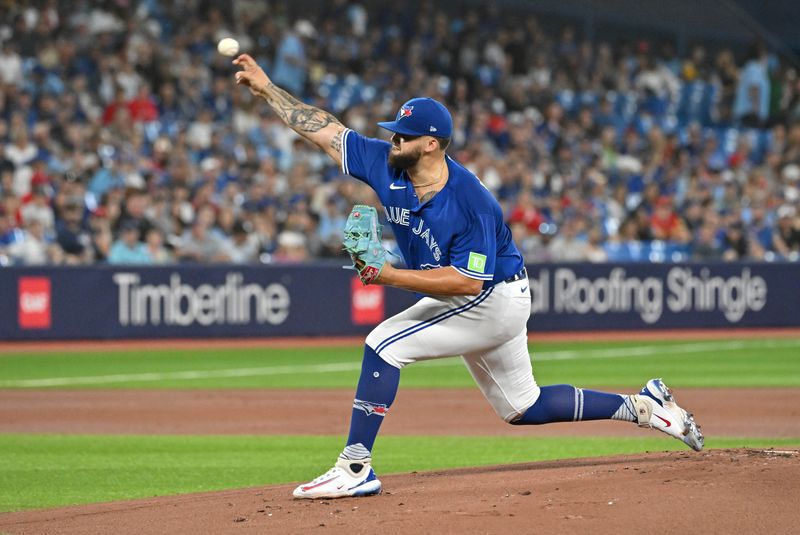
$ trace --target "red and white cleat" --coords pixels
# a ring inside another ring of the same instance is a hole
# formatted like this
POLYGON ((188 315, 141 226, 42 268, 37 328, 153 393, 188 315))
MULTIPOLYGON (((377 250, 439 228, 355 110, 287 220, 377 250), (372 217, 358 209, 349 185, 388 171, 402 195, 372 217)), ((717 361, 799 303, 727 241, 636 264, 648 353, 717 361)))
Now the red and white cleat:
POLYGON ((357 496, 367 496, 381 493, 381 483, 377 478, 371 466, 371 458, 356 461, 346 460, 340 458, 332 468, 322 475, 307 483, 298 486, 292 493, 295 498, 317 499, 322 498, 333 498, 357 496))
POLYGON ((692 414, 677 405, 670 389, 665 385, 661 379, 650 379, 640 393, 632 396, 633 405, 637 413, 638 423, 640 427, 654 428, 680 440, 696 451, 702 451, 704 444, 704 437, 694 419, 692 414))

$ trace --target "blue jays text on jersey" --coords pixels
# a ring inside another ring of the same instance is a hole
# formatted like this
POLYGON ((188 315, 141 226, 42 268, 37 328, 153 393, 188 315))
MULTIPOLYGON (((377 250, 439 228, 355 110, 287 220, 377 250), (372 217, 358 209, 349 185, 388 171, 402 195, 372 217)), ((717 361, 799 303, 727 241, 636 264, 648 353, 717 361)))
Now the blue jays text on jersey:
POLYGON ((452 159, 446 158, 449 178, 442 190, 428 201, 421 204, 405 171, 389 166, 388 157, 392 145, 388 142, 363 136, 349 129, 344 132, 342 148, 342 172, 364 181, 374 189, 383 205, 387 219, 392 226, 400 250, 408 267, 414 269, 423 269, 451 266, 464 276, 485 281, 483 287, 489 287, 514 275, 524 267, 523 259, 513 241, 510 230, 504 222, 501 208, 491 194, 474 175, 452 159))
MULTIPOLYGON (((433 260, 438 263, 441 259, 442 254, 438 243, 432 234, 430 229, 421 217, 415 218, 419 221, 414 228, 411 224, 411 210, 406 208, 402 208, 395 206, 384 207, 384 209, 387 219, 391 224, 412 227, 411 232, 425 242, 433 256, 433 260)), ((429 266, 421 265, 420 268, 429 267, 443 267, 438 264, 435 266, 429 266)))

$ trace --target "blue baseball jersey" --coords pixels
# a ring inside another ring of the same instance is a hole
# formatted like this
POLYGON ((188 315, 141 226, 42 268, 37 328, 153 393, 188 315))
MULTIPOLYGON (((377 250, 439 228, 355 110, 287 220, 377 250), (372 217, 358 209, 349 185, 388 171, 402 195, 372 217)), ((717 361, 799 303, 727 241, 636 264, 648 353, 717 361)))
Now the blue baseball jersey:
POLYGON ((432 198, 421 205, 406 171, 388 165, 391 142, 365 137, 347 128, 344 133, 342 147, 342 171, 363 181, 374 189, 383 205, 387 219, 393 229, 400 250, 408 267, 414 269, 426 269, 451 266, 465 276, 484 281, 484 289, 513 276, 523 268, 525 262, 513 241, 511 231, 505 223, 500 205, 475 175, 453 160, 446 156, 449 178, 443 189, 432 198))

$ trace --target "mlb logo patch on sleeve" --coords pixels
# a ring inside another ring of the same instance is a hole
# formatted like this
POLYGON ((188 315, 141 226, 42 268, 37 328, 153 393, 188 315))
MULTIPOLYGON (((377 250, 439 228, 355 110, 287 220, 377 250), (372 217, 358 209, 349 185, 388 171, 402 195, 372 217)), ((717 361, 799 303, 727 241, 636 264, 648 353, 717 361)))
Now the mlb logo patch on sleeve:
POLYGON ((475 252, 470 252, 467 269, 479 273, 484 273, 485 269, 486 260, 486 256, 475 252))

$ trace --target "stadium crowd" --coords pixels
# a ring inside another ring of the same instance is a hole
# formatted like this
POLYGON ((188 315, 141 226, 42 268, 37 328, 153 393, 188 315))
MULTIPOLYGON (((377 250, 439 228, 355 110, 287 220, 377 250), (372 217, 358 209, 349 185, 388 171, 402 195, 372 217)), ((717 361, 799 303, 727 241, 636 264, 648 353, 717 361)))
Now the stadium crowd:
POLYGON ((341 255, 341 231, 352 203, 378 201, 368 187, 343 175, 326 156, 286 129, 264 104, 234 84, 231 60, 215 52, 218 39, 233 35, 279 85, 303 99, 337 114, 344 124, 369 135, 382 136, 374 123, 393 117, 400 104, 412 96, 430 95, 448 104, 456 126, 449 153, 478 175, 499 200, 528 261, 799 260, 800 254, 800 80, 796 66, 756 43, 747 54, 697 45, 680 55, 672 42, 584 40, 573 25, 547 25, 544 18, 489 6, 445 14, 434 1, 421 1, 410 11, 399 3, 334 0, 311 13, 293 17, 286 2, 254 0, 163 2, 152 0, 74 1, 45 0, 7 6, 0 27, 0 256, 1 265, 204 262, 299 262, 341 255))

